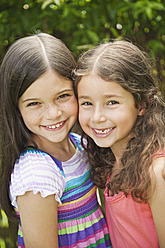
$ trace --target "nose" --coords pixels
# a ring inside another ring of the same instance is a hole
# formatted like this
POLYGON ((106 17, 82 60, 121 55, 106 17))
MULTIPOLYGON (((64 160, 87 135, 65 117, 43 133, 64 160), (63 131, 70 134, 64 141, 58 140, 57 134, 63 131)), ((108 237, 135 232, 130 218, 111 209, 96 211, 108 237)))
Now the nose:
POLYGON ((55 104, 51 104, 47 106, 46 109, 46 118, 50 120, 53 120, 61 116, 62 112, 60 108, 56 105, 55 104))
POLYGON ((91 121, 95 122, 93 123, 98 123, 106 121, 106 119, 105 110, 100 106, 98 106, 94 108, 93 113, 91 119, 91 121))

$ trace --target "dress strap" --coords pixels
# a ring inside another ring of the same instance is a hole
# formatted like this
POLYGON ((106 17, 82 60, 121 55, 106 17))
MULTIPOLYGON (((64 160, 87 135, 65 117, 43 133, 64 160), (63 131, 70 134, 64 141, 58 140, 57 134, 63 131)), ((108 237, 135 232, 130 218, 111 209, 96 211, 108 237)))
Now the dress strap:
POLYGON ((162 157, 165 157, 165 150, 160 150, 156 152, 153 157, 154 159, 162 157))

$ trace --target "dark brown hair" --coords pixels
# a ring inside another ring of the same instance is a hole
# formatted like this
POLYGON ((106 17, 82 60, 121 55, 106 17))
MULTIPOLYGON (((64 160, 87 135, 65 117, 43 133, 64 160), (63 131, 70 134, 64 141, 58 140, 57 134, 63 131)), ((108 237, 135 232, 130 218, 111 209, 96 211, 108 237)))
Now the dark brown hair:
POLYGON ((2 62, 0 70, 0 85, 1 89, 0 98, 0 152, 1 166, 0 189, 0 200, 1 206, 8 216, 10 218, 14 218, 14 212, 9 200, 9 189, 10 179, 14 164, 16 160, 29 141, 35 143, 31 139, 31 133, 26 127, 18 110, 18 100, 28 87, 44 73, 50 69, 59 74, 60 76, 71 80, 71 74, 74 67, 75 69, 75 61, 71 53, 62 41, 48 34, 42 33, 18 39, 15 43, 11 45, 2 62))

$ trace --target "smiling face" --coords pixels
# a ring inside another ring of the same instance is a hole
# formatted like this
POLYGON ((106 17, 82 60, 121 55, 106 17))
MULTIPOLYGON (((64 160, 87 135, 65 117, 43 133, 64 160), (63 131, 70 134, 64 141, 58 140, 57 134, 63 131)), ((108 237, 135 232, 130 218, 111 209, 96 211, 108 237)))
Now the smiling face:
POLYGON ((136 121, 138 115, 141 115, 142 110, 138 110, 135 106, 133 95, 120 86, 120 84, 111 81, 109 82, 102 79, 96 75, 90 74, 82 77, 78 85, 77 92, 78 90, 79 114, 79 121, 82 128, 86 134, 92 138, 99 147, 111 147, 112 151, 117 155, 121 149, 123 149, 128 141, 133 127, 136 121))
POLYGON ((34 140, 38 140, 36 141, 40 148, 40 143, 46 145, 46 144, 63 142, 67 137, 70 130, 74 124, 77 118, 77 110, 78 112, 77 102, 74 93, 73 87, 71 81, 63 78, 56 74, 52 71, 48 71, 41 76, 41 77, 31 84, 20 98, 18 104, 19 109, 23 119, 26 126, 33 134, 34 140))

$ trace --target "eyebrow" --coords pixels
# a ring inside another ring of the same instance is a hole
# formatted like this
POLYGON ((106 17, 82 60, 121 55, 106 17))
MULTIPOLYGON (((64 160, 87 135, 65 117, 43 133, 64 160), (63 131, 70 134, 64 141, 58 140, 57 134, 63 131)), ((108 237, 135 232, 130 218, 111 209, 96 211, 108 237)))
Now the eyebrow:
POLYGON ((38 101, 40 99, 38 98, 28 98, 30 99, 26 99, 21 102, 24 103, 30 101, 38 101))
MULTIPOLYGON (((111 94, 113 95, 107 94, 109 95, 104 95, 104 97, 109 98, 115 97, 119 97, 119 98, 123 96, 117 95, 111 94)), ((81 98, 85 99, 83 98, 87 99, 92 98, 90 96, 82 95, 81 97, 81 95, 77 98, 81 99, 81 98)))
MULTIPOLYGON (((22 103, 24 103, 28 101, 37 101, 41 99, 38 98, 28 98, 22 101, 22 103)), ((71 92, 74 90, 72 89, 67 89, 63 90, 59 92, 58 91, 58 95, 63 94, 65 92, 71 92)))

